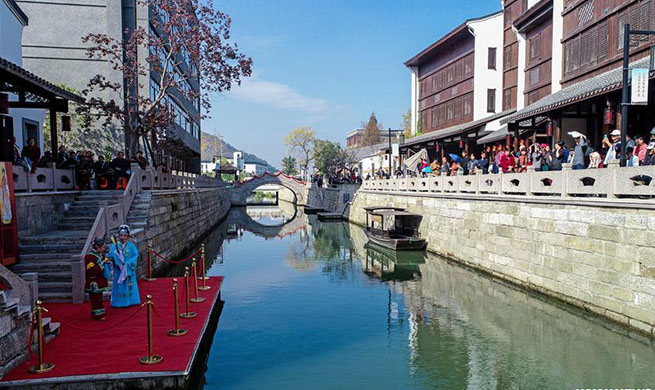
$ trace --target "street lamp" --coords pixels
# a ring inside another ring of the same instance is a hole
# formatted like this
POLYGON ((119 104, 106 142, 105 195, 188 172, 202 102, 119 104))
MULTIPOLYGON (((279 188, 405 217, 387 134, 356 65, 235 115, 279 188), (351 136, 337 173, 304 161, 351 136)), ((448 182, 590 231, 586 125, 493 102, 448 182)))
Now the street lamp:
MULTIPOLYGON (((622 86, 621 119, 621 145, 620 166, 626 166, 626 150, 628 119, 627 121, 628 107, 629 106, 628 99, 628 88, 629 64, 630 36, 631 34, 638 35, 655 35, 655 31, 647 30, 630 30, 630 24, 626 23, 624 26, 623 47, 623 63, 622 86)), ((653 62, 653 51, 651 48, 651 65, 653 62)), ((653 66, 649 67, 649 73, 651 71, 653 66)))

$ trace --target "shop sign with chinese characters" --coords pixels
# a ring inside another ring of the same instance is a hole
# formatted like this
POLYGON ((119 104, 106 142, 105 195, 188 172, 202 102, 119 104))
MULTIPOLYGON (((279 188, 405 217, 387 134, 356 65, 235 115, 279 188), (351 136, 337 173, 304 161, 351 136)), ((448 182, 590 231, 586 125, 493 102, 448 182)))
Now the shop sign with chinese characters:
POLYGON ((643 68, 633 68, 631 71, 632 86, 631 91, 631 105, 646 105, 648 101, 649 69, 643 68))

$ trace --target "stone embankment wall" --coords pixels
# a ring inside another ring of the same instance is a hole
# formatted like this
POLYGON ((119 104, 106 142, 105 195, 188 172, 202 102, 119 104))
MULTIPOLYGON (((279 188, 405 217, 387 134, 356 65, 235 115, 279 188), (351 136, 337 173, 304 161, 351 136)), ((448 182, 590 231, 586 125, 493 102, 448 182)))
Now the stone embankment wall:
MULTIPOLYGON (((174 259, 191 250, 196 250, 200 239, 227 215, 231 206, 230 199, 225 189, 217 188, 210 189, 199 189, 160 191, 153 191, 150 206, 147 226, 142 233, 137 236, 139 251, 142 257, 139 262, 139 275, 145 274, 147 246, 151 245, 153 249, 169 259, 174 259)), ((153 255, 153 268, 162 269, 166 267, 165 262, 153 255)))
POLYGON ((45 197, 43 193, 19 193, 15 195, 16 200, 17 222, 18 232, 19 236, 28 236, 43 233, 55 229, 62 215, 70 206, 75 199, 77 192, 73 191, 67 192, 55 192, 49 193, 45 197))
POLYGON ((655 210, 598 207, 560 204, 550 204, 510 201, 412 196, 359 191, 349 212, 349 218, 353 223, 364 224, 366 216, 364 206, 389 206, 402 207, 423 216, 420 226, 420 234, 428 240, 428 250, 519 285, 561 300, 652 336, 655 324, 655 243, 652 232, 655 228, 655 210))
MULTIPOLYGON (((307 205, 313 207, 321 208, 329 212, 335 212, 342 213, 347 209, 348 205, 352 200, 360 186, 351 184, 340 185, 336 188, 320 188, 313 185, 310 187, 306 187, 306 193, 307 205)), ((294 196, 292 192, 286 188, 282 187, 279 193, 279 200, 285 202, 294 202, 294 196)))

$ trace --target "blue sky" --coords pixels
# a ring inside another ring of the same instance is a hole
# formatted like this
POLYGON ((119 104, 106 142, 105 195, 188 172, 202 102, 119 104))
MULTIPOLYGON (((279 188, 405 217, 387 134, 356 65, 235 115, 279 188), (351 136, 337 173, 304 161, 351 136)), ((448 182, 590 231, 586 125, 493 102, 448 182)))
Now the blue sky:
POLYGON ((500 9, 500 0, 441 0, 437 1, 393 0, 216 0, 216 7, 232 16, 232 37, 244 53, 254 59, 253 76, 230 92, 214 96, 211 117, 203 123, 203 130, 212 134, 221 134, 232 145, 258 155, 276 167, 286 152, 281 140, 289 131, 299 126, 312 126, 320 138, 345 143, 345 134, 360 125, 374 111, 384 127, 400 128, 403 115, 410 107, 410 73, 402 63, 467 19, 488 14, 500 9))

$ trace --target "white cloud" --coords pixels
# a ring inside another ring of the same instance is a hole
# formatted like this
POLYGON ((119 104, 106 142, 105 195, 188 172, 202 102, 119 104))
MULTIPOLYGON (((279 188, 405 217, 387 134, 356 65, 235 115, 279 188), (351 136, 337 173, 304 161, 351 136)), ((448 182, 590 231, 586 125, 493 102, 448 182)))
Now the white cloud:
POLYGON ((256 79, 250 79, 245 81, 242 85, 233 89, 232 94, 235 98, 244 101, 266 105, 277 108, 292 110, 296 110, 311 113, 323 113, 331 109, 328 103, 325 99, 307 97, 290 87, 284 84, 256 79))

